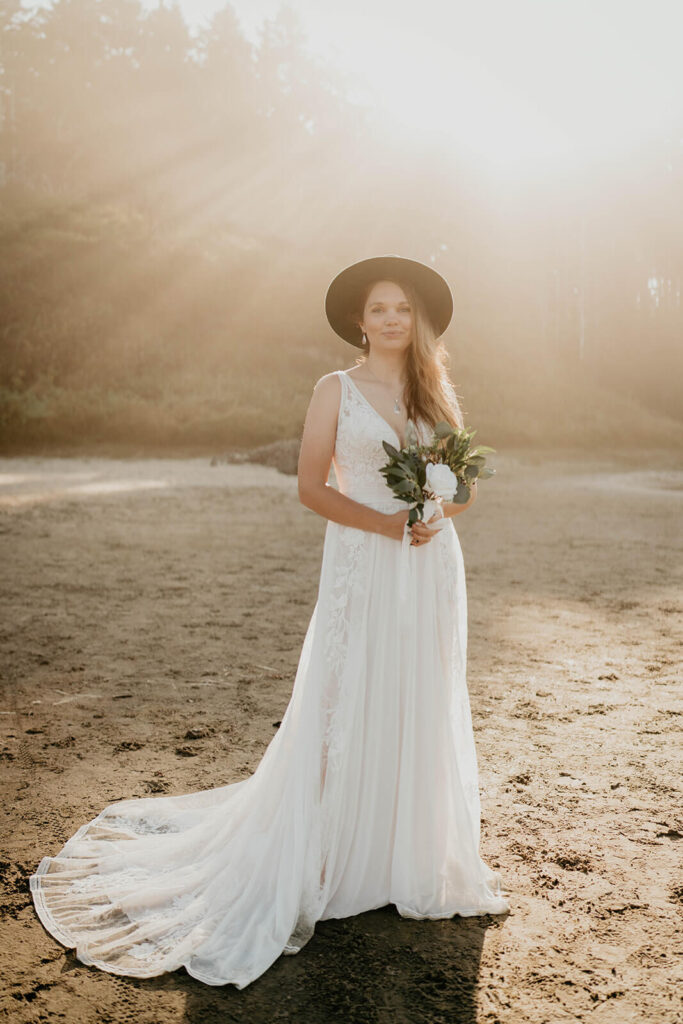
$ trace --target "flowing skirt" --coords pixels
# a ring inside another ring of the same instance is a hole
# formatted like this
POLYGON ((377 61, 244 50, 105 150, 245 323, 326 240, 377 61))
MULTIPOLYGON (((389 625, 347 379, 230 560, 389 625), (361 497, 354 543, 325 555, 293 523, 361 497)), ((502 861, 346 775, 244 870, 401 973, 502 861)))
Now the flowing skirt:
POLYGON ((280 726, 253 775, 232 784, 193 793, 118 801, 80 828, 55 857, 44 857, 29 882, 36 909, 46 929, 85 963, 119 975, 149 977, 182 967, 206 984, 247 986, 284 953, 297 953, 313 935, 316 920, 345 917, 392 903, 405 918, 438 918, 503 913, 509 909, 500 879, 478 856, 480 812, 477 764, 466 680, 467 605, 464 567, 458 535, 450 519, 432 542, 417 549, 376 534, 327 522, 317 601, 304 640, 291 697, 280 726))

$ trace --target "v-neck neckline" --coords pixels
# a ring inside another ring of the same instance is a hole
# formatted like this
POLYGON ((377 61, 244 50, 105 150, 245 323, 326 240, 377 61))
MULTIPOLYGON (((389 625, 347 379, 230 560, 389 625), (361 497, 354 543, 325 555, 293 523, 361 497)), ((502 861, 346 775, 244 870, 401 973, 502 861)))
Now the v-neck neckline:
POLYGON ((394 434, 399 444, 399 449, 405 448, 405 443, 401 438, 398 432, 374 406, 369 400, 351 377, 348 370, 342 371, 350 382, 357 393, 375 414, 388 428, 394 434))

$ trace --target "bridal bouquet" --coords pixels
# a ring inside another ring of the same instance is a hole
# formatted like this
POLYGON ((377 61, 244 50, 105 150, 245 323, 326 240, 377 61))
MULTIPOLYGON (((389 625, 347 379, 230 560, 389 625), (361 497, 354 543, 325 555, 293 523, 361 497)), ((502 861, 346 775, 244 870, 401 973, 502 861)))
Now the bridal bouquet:
MULTIPOLYGON (((454 428, 445 421, 439 422, 434 429, 432 442, 427 445, 420 445, 415 425, 409 420, 406 429, 406 447, 399 450, 386 441, 381 442, 390 460, 380 471, 396 498, 409 504, 410 510, 408 522, 409 527, 420 518, 427 522, 445 500, 464 505, 470 497, 470 485, 473 480, 492 476, 496 470, 485 466, 486 455, 496 450, 487 446, 471 447, 471 441, 476 431, 454 428)), ((434 522, 431 527, 440 527, 446 520, 434 522)))

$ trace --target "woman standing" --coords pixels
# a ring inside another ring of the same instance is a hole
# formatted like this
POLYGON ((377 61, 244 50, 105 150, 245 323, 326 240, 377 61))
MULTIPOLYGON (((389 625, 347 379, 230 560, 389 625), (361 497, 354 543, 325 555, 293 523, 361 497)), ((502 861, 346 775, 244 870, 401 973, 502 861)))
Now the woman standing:
POLYGON ((297 953, 311 937, 318 920, 344 917, 392 903, 403 917, 436 918, 505 912, 508 907, 499 877, 478 856, 480 812, 477 765, 466 681, 467 609, 463 558, 452 520, 476 499, 476 485, 467 505, 443 504, 443 516, 407 529, 408 509, 395 512, 396 500, 378 471, 387 462, 382 441, 403 447, 408 417, 425 443, 439 419, 462 426, 455 390, 446 375, 443 346, 438 340, 453 315, 448 283, 431 268, 414 260, 389 256, 360 261, 340 273, 329 286, 325 311, 339 336, 367 353, 359 366, 324 376, 316 385, 305 421, 299 464, 300 501, 328 519, 317 600, 303 644, 292 695, 281 724, 252 777, 230 785, 180 796, 127 800, 109 806, 74 835, 56 857, 44 857, 30 883, 37 911, 46 928, 84 962, 114 973, 146 978, 181 967, 207 984, 247 986, 283 953, 297 953), (333 463, 339 490, 326 483, 333 463))

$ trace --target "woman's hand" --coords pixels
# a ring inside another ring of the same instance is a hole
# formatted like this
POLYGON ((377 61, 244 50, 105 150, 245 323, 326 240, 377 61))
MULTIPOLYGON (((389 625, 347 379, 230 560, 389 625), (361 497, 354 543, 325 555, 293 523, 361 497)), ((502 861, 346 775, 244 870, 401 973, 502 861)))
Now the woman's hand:
POLYGON ((438 528, 430 528, 428 524, 442 517, 435 513, 426 524, 422 519, 417 521, 413 524, 411 532, 412 534, 411 546, 422 546, 427 543, 440 532, 438 528))
POLYGON ((407 509, 391 514, 384 513, 381 533, 390 538, 402 542, 407 521, 408 521, 409 512, 407 509))
MULTIPOLYGON (((402 542, 410 511, 405 510, 392 514, 385 514, 386 522, 382 531, 383 535, 402 542)), ((430 527, 422 521, 418 520, 411 529, 412 539, 411 546, 423 546, 431 540, 439 531, 430 527)), ((439 517, 434 515, 429 522, 439 517)))

